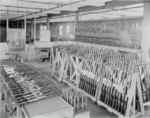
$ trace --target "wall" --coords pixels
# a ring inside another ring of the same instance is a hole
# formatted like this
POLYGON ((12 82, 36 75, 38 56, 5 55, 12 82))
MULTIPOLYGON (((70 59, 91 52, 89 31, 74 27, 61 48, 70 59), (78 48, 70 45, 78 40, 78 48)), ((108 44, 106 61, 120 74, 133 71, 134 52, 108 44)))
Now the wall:
MULTIPOLYGON (((59 36, 59 28, 61 24, 63 28, 62 31, 62 35, 60 36, 65 37, 67 36, 66 29, 67 25, 70 25, 70 22, 58 22, 54 23, 50 23, 51 36, 59 36)), ((27 34, 28 38, 33 38, 34 36, 34 32, 33 28, 35 27, 31 26, 31 22, 30 25, 28 22, 27 27, 27 34)), ((37 23, 36 28, 36 39, 38 39, 40 34, 40 29, 41 25, 46 26, 46 23, 37 23)), ((71 22, 71 27, 70 28, 71 34, 75 35, 74 34, 74 27, 75 23, 73 22, 71 22)))
POLYGON ((3 59, 8 59, 9 57, 9 56, 5 54, 8 53, 9 53, 8 44, 6 43, 0 43, 0 60, 3 59))

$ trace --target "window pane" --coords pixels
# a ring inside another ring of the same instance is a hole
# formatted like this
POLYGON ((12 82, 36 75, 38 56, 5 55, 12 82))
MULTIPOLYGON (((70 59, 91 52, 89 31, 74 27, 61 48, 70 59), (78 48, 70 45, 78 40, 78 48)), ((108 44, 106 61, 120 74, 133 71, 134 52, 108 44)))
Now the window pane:
POLYGON ((59 29, 59 35, 62 35, 62 30, 63 28, 60 24, 59 29))

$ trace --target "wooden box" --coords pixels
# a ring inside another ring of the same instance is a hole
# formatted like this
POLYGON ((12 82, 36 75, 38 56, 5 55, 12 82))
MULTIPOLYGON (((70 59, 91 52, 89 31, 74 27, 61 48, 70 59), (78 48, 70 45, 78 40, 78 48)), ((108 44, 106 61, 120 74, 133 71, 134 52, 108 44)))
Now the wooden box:
POLYGON ((52 97, 54 98, 49 98, 37 101, 23 106, 22 108, 23 114, 22 112, 23 117, 21 118, 73 118, 74 116, 74 110, 72 106, 71 106, 65 101, 60 97, 52 97))

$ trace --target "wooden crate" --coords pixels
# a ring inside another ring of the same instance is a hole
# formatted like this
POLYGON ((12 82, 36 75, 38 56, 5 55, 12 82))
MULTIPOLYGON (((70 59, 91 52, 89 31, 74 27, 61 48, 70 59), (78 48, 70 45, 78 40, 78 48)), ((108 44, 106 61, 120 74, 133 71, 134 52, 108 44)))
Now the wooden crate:
MULTIPOLYGON (((54 98, 49 98, 45 99, 35 102, 25 105, 22 107, 22 111, 25 116, 25 118, 73 118, 74 116, 74 110, 72 106, 71 106, 65 101, 60 97, 52 97, 54 98)), ((19 115, 19 118, 23 118, 22 116, 20 117, 19 115)))

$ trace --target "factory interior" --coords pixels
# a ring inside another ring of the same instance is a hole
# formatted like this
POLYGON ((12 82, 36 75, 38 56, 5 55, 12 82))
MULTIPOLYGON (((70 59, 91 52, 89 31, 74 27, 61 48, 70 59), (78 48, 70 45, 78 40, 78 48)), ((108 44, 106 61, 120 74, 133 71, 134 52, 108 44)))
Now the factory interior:
POLYGON ((0 0, 0 118, 150 118, 150 0, 0 0))

